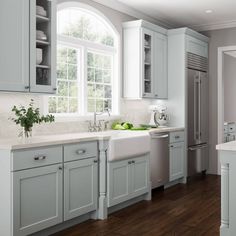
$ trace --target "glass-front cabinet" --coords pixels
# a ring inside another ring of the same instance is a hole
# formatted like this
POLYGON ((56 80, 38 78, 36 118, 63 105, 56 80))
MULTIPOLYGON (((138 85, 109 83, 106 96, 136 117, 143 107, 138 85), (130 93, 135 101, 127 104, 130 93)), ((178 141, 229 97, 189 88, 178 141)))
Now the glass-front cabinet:
POLYGON ((30 34, 31 38, 30 43, 30 55, 31 59, 30 62, 30 92, 49 93, 56 93, 56 11, 56 5, 55 0, 30 0, 30 34))
POLYGON ((143 97, 153 97, 153 32, 146 29, 142 29, 143 41, 143 84, 143 97))

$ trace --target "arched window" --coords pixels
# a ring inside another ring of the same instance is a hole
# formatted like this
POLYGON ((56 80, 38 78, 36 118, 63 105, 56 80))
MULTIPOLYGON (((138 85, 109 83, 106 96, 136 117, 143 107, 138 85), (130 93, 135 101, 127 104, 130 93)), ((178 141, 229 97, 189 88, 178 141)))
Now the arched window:
POLYGON ((84 4, 73 2, 60 4, 58 8, 57 19, 57 89, 58 87, 57 95, 50 97, 48 107, 50 113, 73 114, 85 115, 94 112, 102 112, 108 109, 114 114, 118 114, 118 62, 117 58, 118 50, 118 35, 108 20, 100 13, 96 10, 84 4))

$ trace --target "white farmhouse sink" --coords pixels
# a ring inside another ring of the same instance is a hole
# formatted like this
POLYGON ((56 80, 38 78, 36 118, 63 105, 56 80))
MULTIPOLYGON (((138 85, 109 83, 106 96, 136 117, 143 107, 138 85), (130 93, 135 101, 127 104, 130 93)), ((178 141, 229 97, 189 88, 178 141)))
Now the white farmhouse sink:
POLYGON ((150 152, 150 137, 149 132, 145 131, 108 131, 108 132, 111 136, 108 155, 108 160, 111 161, 116 161, 133 157, 137 157, 146 153, 150 152))

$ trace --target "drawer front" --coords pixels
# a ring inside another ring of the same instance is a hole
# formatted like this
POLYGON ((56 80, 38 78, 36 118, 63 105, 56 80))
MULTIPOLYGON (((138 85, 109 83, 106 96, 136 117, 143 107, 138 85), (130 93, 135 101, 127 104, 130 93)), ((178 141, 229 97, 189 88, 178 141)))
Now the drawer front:
POLYGON ((59 146, 55 147, 35 148, 34 149, 20 150, 14 151, 12 155, 12 171, 16 171, 19 170, 32 168, 44 166, 53 164, 60 163, 63 161, 63 155, 62 146, 59 146))
POLYGON ((170 135, 170 143, 183 142, 184 140, 184 132, 183 131, 180 131, 176 132, 171 132, 170 135))
POLYGON ((74 161, 76 160, 89 158, 96 157, 98 152, 97 142, 96 141, 94 142, 87 142, 75 144, 68 145, 64 146, 64 160, 65 162, 70 161, 74 161))

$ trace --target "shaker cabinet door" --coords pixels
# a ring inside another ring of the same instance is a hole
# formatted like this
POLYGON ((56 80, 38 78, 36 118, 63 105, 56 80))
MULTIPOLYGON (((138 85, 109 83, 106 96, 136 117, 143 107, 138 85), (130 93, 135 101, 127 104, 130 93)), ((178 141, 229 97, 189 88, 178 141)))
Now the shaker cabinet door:
POLYGON ((0 0, 0 30, 1 34, 0 45, 0 69, 1 73, 0 82, 0 91, 8 91, 29 92, 29 6, 30 0, 0 0))
POLYGON ((64 220, 68 220, 95 210, 97 209, 98 189, 98 169, 97 158, 91 158, 87 159, 65 163, 64 168, 64 220))
POLYGON ((58 164, 45 167, 41 167, 32 169, 13 172, 13 217, 14 235, 22 236, 31 234, 62 222, 62 181, 63 175, 62 164, 58 164))
POLYGON ((142 156, 144 157, 141 157, 133 159, 132 171, 131 172, 133 181, 132 182, 132 193, 134 197, 141 195, 147 192, 149 187, 150 178, 149 165, 149 158, 146 156, 142 156))
POLYGON ((175 143, 170 145, 170 181, 173 181, 177 179, 182 178, 184 175, 184 142, 178 142, 180 143, 175 143))

